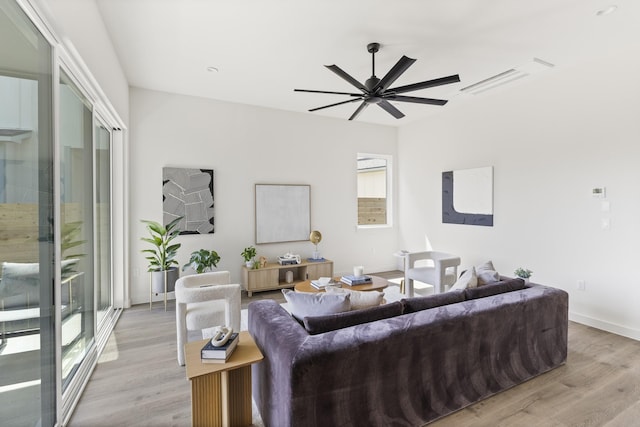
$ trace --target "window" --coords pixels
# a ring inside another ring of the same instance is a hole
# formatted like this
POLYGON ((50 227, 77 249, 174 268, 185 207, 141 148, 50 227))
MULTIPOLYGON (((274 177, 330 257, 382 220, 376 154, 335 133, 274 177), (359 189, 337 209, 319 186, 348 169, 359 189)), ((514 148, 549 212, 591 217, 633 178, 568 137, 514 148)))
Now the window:
POLYGON ((391 177, 392 157, 389 155, 367 154, 359 153, 357 157, 357 192, 358 214, 358 226, 386 226, 392 224, 391 205, 391 177))

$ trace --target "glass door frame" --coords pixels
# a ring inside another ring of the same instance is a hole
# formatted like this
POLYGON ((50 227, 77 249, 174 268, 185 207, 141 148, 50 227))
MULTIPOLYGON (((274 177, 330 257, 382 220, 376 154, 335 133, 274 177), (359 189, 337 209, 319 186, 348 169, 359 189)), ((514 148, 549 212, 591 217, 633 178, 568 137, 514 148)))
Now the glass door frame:
MULTIPOLYGON (((94 309, 95 318, 94 323, 96 328, 94 336, 96 337, 96 343, 101 352, 110 332, 104 337, 105 326, 109 325, 113 319, 114 311, 114 300, 115 296, 114 287, 114 265, 113 267, 114 257, 113 244, 110 244, 109 253, 109 282, 110 305, 107 309, 108 313, 104 318, 98 321, 98 312, 100 304, 96 293, 94 309)), ((110 184, 113 183, 112 177, 113 173, 113 135, 114 129, 108 125, 99 112, 93 109, 93 128, 103 127, 109 134, 109 172, 110 184)), ((109 221, 110 239, 112 243, 114 239, 113 226, 113 216, 114 212, 112 203, 113 197, 113 185, 109 186, 109 221)), ((97 171, 97 132, 94 132, 93 139, 93 149, 94 171, 97 171)), ((98 204, 97 196, 98 194, 98 176, 94 174, 94 207, 98 204)), ((97 246, 99 243, 99 228, 97 225, 94 229, 94 241, 97 246)), ((99 272, 97 268, 94 270, 95 278, 94 284, 100 284, 99 272)), ((94 210, 94 224, 99 224, 96 210, 94 210)))

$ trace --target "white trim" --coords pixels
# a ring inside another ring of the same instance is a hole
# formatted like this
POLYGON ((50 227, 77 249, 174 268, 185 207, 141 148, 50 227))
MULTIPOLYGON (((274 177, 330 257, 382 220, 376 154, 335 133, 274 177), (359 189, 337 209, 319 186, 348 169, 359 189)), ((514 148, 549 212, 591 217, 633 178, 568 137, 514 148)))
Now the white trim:
POLYGON ((640 330, 605 321, 588 316, 573 312, 569 312, 569 320, 578 323, 608 332, 629 338, 640 341, 640 330))

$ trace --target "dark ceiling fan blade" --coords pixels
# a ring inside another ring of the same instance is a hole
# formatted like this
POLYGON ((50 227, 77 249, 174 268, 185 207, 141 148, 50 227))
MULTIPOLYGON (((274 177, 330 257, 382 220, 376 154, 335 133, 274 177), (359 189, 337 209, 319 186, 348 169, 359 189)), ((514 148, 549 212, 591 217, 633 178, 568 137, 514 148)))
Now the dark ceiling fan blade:
POLYGON ((395 101, 414 103, 422 104, 439 105, 444 105, 449 101, 447 100, 438 99, 406 96, 398 95, 391 96, 385 97, 385 99, 395 101))
POLYGON ((367 91, 366 87, 361 83, 348 74, 336 65, 331 65, 327 66, 324 66, 357 88, 361 90, 366 93, 367 91))
POLYGON ((374 88, 373 93, 380 89, 383 91, 385 90, 411 66, 416 60, 403 55, 402 57, 374 88))
POLYGON ((397 119, 404 117, 404 114, 387 101, 383 99, 377 105, 389 113, 397 119))
POLYGON ((411 91, 433 87, 447 84, 456 83, 460 81, 458 74, 449 76, 431 80, 421 82, 389 89, 388 92, 399 93, 403 93, 411 91))
POLYGON ((307 111, 311 112, 323 109, 340 105, 357 101, 361 100, 361 98, 354 98, 348 100, 320 107, 314 108, 307 111))
POLYGON ((350 117, 348 120, 353 120, 358 117, 358 115, 368 107, 369 103, 363 101, 361 104, 350 117))
POLYGON ((299 92, 317 93, 330 94, 342 95, 355 96, 359 97, 363 95, 360 93, 352 93, 342 92, 328 91, 314 90, 294 89, 294 91, 299 92))

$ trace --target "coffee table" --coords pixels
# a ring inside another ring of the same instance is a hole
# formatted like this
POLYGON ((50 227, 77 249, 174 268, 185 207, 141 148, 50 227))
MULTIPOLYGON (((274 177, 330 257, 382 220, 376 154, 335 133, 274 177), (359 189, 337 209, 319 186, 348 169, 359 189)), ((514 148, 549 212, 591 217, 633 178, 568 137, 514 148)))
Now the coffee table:
MULTIPOLYGON (((340 282, 340 277, 333 278, 335 282, 339 282, 340 287, 347 289, 358 291, 380 291, 388 287, 388 280, 377 276, 370 276, 372 279, 372 283, 368 284, 351 286, 340 282)), ((310 280, 306 280, 298 283, 294 285, 294 290, 298 292, 312 292, 310 293, 324 292, 324 290, 320 290, 312 286, 310 280)))
POLYGON ((199 352, 208 340, 204 340, 188 342, 185 347, 187 377, 191 382, 192 426, 248 426, 252 424, 251 369, 251 364, 262 360, 263 356, 248 331, 241 331, 239 335, 239 342, 236 349, 225 363, 202 363, 199 352))

